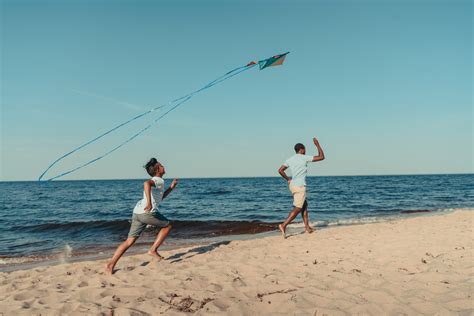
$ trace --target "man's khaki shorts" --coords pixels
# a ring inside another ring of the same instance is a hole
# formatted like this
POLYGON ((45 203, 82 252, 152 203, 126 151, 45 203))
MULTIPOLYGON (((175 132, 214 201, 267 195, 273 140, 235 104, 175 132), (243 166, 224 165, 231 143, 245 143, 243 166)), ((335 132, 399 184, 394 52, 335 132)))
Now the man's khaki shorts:
POLYGON ((306 186, 294 186, 290 184, 289 188, 293 196, 293 200, 294 198, 293 204, 295 207, 302 208, 306 199, 306 186))

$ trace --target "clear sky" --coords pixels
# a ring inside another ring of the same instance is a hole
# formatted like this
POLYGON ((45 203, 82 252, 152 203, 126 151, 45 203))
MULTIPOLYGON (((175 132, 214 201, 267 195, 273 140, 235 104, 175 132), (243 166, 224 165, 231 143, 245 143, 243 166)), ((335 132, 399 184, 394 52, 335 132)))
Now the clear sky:
MULTIPOLYGON (((196 89, 229 70, 249 62, 290 51, 284 65, 260 71, 255 68, 202 93, 175 111, 138 139, 106 158, 63 179, 145 178, 142 166, 153 155, 164 163, 169 177, 276 176, 278 167, 293 153, 292 147, 297 141, 306 144, 308 153, 316 153, 310 139, 317 135, 328 159, 309 168, 311 175, 409 174, 422 173, 473 173, 473 117, 472 2, 459 0, 289 1, 45 1, 1 0, 1 180, 34 180, 57 157, 113 126, 156 105, 162 104, 196 89)), ((144 119, 59 165, 51 175, 94 157, 146 124, 144 119)))

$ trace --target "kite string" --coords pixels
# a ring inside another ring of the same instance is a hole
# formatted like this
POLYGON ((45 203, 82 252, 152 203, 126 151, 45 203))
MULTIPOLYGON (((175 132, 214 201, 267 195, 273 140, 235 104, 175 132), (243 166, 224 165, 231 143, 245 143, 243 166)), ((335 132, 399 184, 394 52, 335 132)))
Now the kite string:
MULTIPOLYGON (((77 167, 62 173, 58 175, 46 180, 46 181, 50 181, 61 177, 76 171, 85 167, 107 156, 120 148, 125 145, 144 132, 153 126, 153 124, 158 120, 154 119, 152 123, 150 123, 146 126, 123 142, 118 145, 100 156, 89 161, 77 167)), ((185 102, 191 98, 190 96, 179 103, 177 104, 179 105, 185 102)), ((158 118, 165 116, 163 115, 158 118)), ((175 107, 173 109, 177 107, 175 105, 175 107)), ((169 113, 170 111, 166 112, 169 113)))
POLYGON ((120 144, 100 156, 89 161, 77 167, 62 173, 58 175, 43 181, 50 181, 61 177, 76 171, 85 167, 107 156, 131 141, 147 130, 154 124, 182 104, 189 100, 196 94, 202 91, 220 83, 228 79, 254 67, 255 63, 250 65, 242 66, 234 69, 219 77, 209 83, 203 87, 186 95, 171 101, 168 104, 155 107, 124 122, 118 125, 98 136, 83 144, 58 158, 52 163, 48 167, 39 177, 37 181, 41 181, 45 174, 56 164, 68 156, 76 152, 125 125, 157 110, 169 106, 173 105, 173 103, 178 102, 174 106, 138 132, 120 144))

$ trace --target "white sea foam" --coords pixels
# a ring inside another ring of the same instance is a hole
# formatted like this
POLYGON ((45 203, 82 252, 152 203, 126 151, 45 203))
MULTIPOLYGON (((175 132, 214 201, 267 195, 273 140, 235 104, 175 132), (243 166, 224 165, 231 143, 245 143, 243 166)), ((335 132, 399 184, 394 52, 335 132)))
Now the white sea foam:
POLYGON ((11 257, 1 258, 0 261, 0 266, 5 266, 33 262, 42 261, 53 258, 55 256, 47 256, 43 257, 35 256, 23 256, 21 257, 11 257))
MULTIPOLYGON (((364 224, 384 222, 391 221, 399 219, 404 218, 419 216, 434 216, 453 212, 458 211, 474 211, 474 208, 447 208, 425 213, 424 212, 408 214, 403 214, 380 216, 376 216, 355 218, 337 219, 332 220, 328 221, 314 221, 310 222, 310 225, 316 227, 328 227, 337 226, 356 225, 360 225, 364 224)), ((290 224, 289 227, 300 228, 304 227, 304 223, 301 222, 293 224, 290 224)), ((315 215, 312 216, 317 216, 317 211, 315 215)))
POLYGON ((69 245, 67 243, 64 247, 64 248, 63 252, 59 255, 59 259, 61 263, 66 263, 68 258, 70 258, 72 256, 72 252, 73 248, 69 245))

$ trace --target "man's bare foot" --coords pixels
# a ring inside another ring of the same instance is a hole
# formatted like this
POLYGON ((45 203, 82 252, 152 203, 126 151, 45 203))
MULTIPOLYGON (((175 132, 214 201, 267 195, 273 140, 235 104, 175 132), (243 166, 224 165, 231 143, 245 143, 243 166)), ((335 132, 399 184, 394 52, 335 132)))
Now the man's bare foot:
POLYGON ((163 260, 161 259, 165 259, 155 251, 153 251, 149 250, 151 251, 146 252, 153 257, 158 261, 163 260))
POLYGON ((309 233, 310 234, 314 232, 314 229, 313 228, 308 226, 308 227, 305 228, 306 233, 309 233))
POLYGON ((114 268, 111 263, 107 263, 106 265, 105 272, 107 275, 112 275, 114 273, 113 268, 114 268))
POLYGON ((278 226, 282 234, 282 236, 285 240, 286 238, 286 232, 285 228, 283 228, 282 224, 279 224, 278 226))

